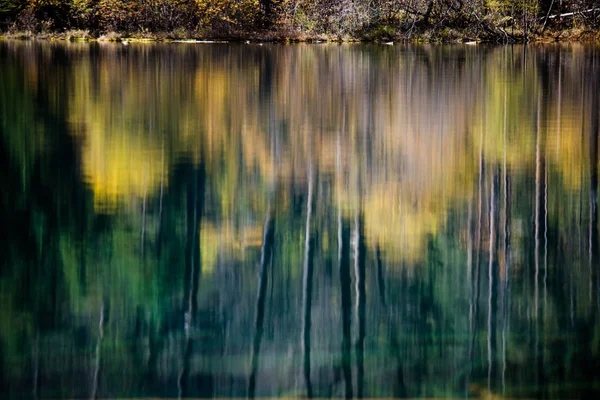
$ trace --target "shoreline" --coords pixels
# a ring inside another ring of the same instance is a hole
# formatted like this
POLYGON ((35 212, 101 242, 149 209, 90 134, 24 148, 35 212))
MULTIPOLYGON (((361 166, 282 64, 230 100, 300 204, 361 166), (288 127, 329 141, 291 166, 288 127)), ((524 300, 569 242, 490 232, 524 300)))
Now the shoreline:
POLYGON ((192 44, 229 43, 337 43, 410 44, 463 44, 470 45, 481 44, 574 43, 600 44, 600 31, 578 30, 565 30, 558 32, 549 32, 542 36, 535 36, 526 38, 516 35, 504 40, 497 38, 490 38, 474 37, 454 32, 445 35, 433 31, 421 33, 409 38, 398 37, 394 38, 374 38, 342 37, 324 34, 304 35, 287 35, 277 32, 258 33, 243 35, 207 36, 191 34, 184 35, 162 32, 125 33, 111 32, 99 35, 95 35, 83 30, 71 30, 73 31, 35 33, 28 31, 0 32, 0 40, 45 41, 120 43, 188 43, 192 44))

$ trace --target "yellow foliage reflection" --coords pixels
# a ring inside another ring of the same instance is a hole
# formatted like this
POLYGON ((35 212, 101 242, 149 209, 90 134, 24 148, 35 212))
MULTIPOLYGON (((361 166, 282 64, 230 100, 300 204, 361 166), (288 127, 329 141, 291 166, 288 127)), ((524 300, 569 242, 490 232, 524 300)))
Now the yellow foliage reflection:
MULTIPOLYGON (((385 256, 418 261, 429 239, 442 231, 451 208, 474 199, 492 169, 534 170, 538 140, 549 169, 556 169, 570 188, 580 187, 587 158, 577 106, 579 94, 566 67, 561 70, 561 81, 542 96, 539 72, 526 54, 506 50, 445 49, 437 47, 386 48, 342 46, 219 46, 191 47, 172 45, 155 54, 150 46, 132 45, 126 50, 108 46, 98 67, 84 56, 73 72, 73 104, 70 117, 74 133, 81 138, 83 170, 99 211, 115 212, 122 203, 155 195, 167 186, 176 163, 184 159, 196 164, 205 159, 209 182, 222 219, 202 233, 203 246, 245 247, 242 232, 260 225, 253 222, 248 227, 232 226, 242 213, 266 210, 267 196, 277 183, 296 188, 307 185, 307 170, 315 171, 321 180, 331 184, 331 197, 323 199, 334 209, 341 206, 345 215, 365 214, 366 244, 388 249, 385 256)), ((217 261, 212 249, 205 253, 209 264, 217 261)), ((286 194, 279 210, 286 212, 290 199, 286 194)))

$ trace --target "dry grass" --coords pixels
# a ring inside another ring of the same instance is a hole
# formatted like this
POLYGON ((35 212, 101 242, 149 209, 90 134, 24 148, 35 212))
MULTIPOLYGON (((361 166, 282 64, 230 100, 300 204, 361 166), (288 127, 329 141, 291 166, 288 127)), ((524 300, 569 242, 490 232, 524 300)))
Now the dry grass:
POLYGON ((65 33, 65 36, 66 40, 71 41, 88 41, 93 39, 93 38, 87 30, 70 30, 65 33))
POLYGON ((110 31, 98 37, 98 41, 113 42, 117 42, 122 40, 122 35, 119 33, 110 31))

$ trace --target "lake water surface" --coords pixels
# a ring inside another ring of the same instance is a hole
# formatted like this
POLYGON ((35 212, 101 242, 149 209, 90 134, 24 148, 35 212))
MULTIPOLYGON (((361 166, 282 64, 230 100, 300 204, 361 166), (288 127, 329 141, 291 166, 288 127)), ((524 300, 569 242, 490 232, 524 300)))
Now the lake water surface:
POLYGON ((438 397, 585 398, 600 394, 600 253, 598 210, 598 179, 600 120, 600 48, 585 45, 469 46, 210 44, 81 44, 2 41, 0 47, 0 390, 2 398, 353 397, 438 397))

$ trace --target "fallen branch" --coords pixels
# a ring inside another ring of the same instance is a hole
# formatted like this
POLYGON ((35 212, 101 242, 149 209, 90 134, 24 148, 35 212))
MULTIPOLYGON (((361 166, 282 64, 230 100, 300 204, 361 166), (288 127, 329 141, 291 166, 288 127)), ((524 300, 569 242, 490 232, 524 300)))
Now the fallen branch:
MULTIPOLYGON (((580 14, 587 13, 595 11, 600 11, 600 8, 594 8, 590 9, 581 11, 565 13, 561 14, 557 14, 546 17, 548 19, 562 18, 563 17, 573 16, 576 14, 580 14)), ((540 20, 544 19, 544 17, 541 17, 540 20)))

